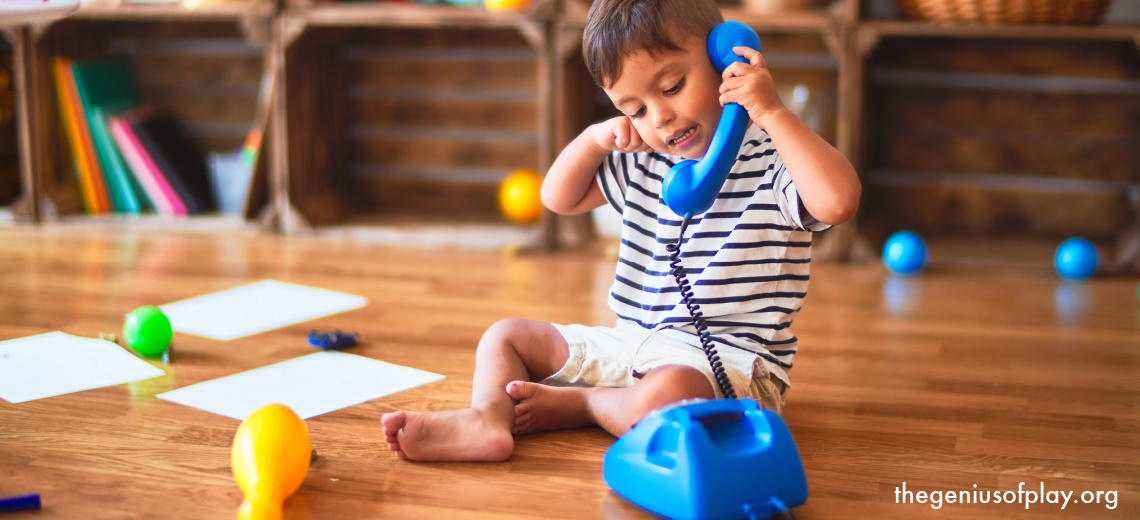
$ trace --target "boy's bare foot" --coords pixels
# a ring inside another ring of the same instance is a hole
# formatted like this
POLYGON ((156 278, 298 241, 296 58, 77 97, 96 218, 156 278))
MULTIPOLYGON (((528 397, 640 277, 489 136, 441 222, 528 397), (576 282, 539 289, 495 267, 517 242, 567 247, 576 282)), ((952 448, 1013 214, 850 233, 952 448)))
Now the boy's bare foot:
POLYGON ((382 415, 381 419, 388 447, 402 459, 422 461, 503 461, 510 457, 514 448, 514 440, 508 427, 478 409, 468 408, 435 412, 411 412, 399 411, 382 415))
POLYGON ((550 430, 573 428, 593 424, 586 406, 586 389, 573 387, 554 387, 523 381, 513 381, 506 386, 507 394, 518 403, 515 407, 515 421, 512 432, 517 435, 550 430))

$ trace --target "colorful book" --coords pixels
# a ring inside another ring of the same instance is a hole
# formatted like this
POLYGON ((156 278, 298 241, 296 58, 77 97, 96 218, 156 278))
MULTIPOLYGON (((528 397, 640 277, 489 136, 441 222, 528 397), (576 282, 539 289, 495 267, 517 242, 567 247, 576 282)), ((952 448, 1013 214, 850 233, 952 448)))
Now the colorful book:
POLYGON ((80 103, 87 118, 91 137, 107 185, 112 207, 117 211, 129 213, 139 213, 140 204, 130 179, 128 170, 108 131, 106 119, 108 115, 132 109, 138 105, 129 64, 124 57, 113 57, 106 59, 84 62, 72 62, 72 70, 80 103))
POLYGON ((71 153, 73 168, 76 174, 85 209, 92 214, 106 213, 111 209, 103 179, 102 171, 95 156, 88 129, 86 118, 80 107, 73 77, 71 73, 71 61, 65 58, 56 58, 53 68, 57 98, 66 140, 71 153))
POLYGON ((155 163, 141 144, 135 132, 127 120, 133 116, 113 116, 107 120, 109 131, 124 159, 132 171, 146 195, 153 205, 157 212, 168 215, 186 215, 186 209, 178 199, 155 163))
POLYGON ((186 128, 172 114, 156 113, 133 118, 128 121, 133 127, 140 143, 147 151, 185 206, 188 213, 199 213, 217 208, 211 184, 205 151, 190 135, 186 128))

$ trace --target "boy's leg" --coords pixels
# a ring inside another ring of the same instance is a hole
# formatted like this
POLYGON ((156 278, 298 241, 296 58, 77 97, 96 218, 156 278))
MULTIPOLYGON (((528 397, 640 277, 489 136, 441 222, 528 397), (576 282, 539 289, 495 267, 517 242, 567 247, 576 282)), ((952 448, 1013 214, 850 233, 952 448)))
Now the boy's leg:
POLYGON ((624 388, 604 388, 551 387, 524 381, 513 381, 507 387, 508 394, 520 403, 515 407, 516 419, 514 433, 519 434, 591 424, 597 424, 615 436, 622 435, 647 413, 665 405, 687 399, 702 398, 713 399, 716 394, 706 375, 696 368, 680 365, 666 365, 649 370, 635 385, 624 388))
POLYGON ((386 440, 390 448, 401 458, 416 460, 502 461, 510 457, 514 446, 511 430, 515 420, 515 401, 503 390, 509 382, 518 380, 535 381, 545 379, 562 368, 569 358, 568 344, 551 324, 527 320, 509 319, 497 322, 486 331, 477 348, 471 408, 433 412, 392 412, 382 417, 386 440))

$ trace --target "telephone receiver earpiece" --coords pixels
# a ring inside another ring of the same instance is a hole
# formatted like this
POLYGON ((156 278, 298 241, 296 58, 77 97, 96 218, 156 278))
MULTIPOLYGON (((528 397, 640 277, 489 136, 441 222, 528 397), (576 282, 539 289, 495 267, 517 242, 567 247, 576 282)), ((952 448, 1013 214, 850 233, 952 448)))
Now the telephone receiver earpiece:
MULTIPOLYGON (((713 204, 734 163, 749 122, 748 112, 740 104, 730 103, 723 107, 722 115, 705 155, 700 161, 684 160, 671 168, 663 183, 662 196, 667 206, 678 215, 690 217, 707 211, 713 204)), ((734 21, 727 21, 714 28, 709 35, 707 46, 709 56, 716 70, 721 73, 734 62, 748 62, 745 58, 734 53, 732 48, 743 46, 759 51, 761 47, 758 35, 747 25, 734 21)))

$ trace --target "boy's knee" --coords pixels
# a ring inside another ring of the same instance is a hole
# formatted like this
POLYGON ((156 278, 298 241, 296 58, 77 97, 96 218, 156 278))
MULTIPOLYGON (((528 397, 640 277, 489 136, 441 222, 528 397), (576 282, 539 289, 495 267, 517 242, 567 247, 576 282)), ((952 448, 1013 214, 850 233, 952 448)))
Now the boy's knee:
POLYGON ((491 325, 484 334, 484 339, 491 339, 500 341, 509 340, 522 334, 526 329, 527 320, 515 318, 506 318, 498 321, 491 325))
POLYGON ((684 400, 701 398, 710 399, 715 398, 715 392, 706 376, 699 370, 693 367, 678 365, 669 365, 651 369, 637 384, 640 388, 635 405, 639 416, 666 405, 684 400))

